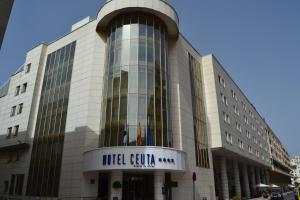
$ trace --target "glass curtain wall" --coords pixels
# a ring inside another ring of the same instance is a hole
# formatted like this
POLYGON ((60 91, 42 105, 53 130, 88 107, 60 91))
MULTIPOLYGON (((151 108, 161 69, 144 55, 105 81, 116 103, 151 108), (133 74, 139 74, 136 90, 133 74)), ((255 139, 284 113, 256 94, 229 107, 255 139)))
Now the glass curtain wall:
POLYGON ((207 131, 206 119, 204 99, 203 89, 202 72, 200 63, 189 53, 189 63, 191 83, 192 104, 193 108, 194 133, 196 157, 196 165, 203 168, 209 168, 208 140, 207 131))
POLYGON ((59 183, 64 139, 67 111, 68 107, 70 86, 75 50, 76 42, 74 42, 48 55, 43 82, 36 125, 33 143, 27 187, 26 196, 38 196, 57 197, 58 195, 59 183))
POLYGON ((100 146, 163 146, 167 147, 171 146, 171 137, 168 128, 168 122, 167 75, 167 31, 165 25, 156 17, 142 13, 136 13, 134 14, 122 15, 116 18, 111 24, 109 28, 107 47, 107 65, 106 94, 104 98, 104 112, 102 120, 102 131, 100 139, 100 146))

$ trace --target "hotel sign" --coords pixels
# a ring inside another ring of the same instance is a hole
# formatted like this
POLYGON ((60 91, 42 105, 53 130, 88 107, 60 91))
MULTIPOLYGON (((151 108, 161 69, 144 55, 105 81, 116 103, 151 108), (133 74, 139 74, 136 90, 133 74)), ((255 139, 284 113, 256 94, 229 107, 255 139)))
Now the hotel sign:
POLYGON ((186 156, 185 152, 174 149, 157 147, 113 147, 111 148, 102 148, 89 151, 84 153, 83 162, 83 172, 96 171, 121 170, 152 170, 175 171, 186 171, 186 156))

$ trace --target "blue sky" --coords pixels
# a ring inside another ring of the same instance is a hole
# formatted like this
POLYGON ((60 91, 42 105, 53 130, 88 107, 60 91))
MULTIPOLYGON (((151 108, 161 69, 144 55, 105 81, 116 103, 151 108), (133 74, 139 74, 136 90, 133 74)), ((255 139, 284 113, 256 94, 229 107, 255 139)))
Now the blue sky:
MULTIPOLYGON (((300 132, 298 127, 300 108, 300 68, 298 59, 300 58, 300 0, 294 0, 285 1, 279 0, 205 0, 171 0, 172 5, 177 9, 180 19, 180 25, 181 31, 186 37, 202 55, 213 53, 252 102, 260 113, 265 118, 292 155, 300 155, 300 132)), ((89 15, 95 17, 104 0, 25 0, 16 0, 14 6, 0 54, 0 84, 6 81, 11 74, 24 62, 26 52, 40 42, 50 42, 70 31, 71 25, 89 15)))

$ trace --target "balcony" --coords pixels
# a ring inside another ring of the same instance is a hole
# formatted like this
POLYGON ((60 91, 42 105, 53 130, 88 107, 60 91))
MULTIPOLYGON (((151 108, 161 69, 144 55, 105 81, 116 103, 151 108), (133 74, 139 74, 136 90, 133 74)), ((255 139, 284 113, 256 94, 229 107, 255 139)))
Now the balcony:
POLYGON ((17 136, 13 136, 7 137, 7 135, 0 135, 0 152, 6 152, 18 150, 26 149, 30 147, 30 145, 28 141, 27 143, 26 136, 26 132, 20 132, 17 136))

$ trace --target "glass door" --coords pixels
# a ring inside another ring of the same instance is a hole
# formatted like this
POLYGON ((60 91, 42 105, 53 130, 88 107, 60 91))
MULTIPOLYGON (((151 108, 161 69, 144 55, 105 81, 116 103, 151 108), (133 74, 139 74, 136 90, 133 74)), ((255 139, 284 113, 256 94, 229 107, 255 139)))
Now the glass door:
POLYGON ((98 192, 98 196, 99 200, 108 200, 108 195, 109 187, 108 189, 109 183, 109 175, 105 173, 100 173, 99 176, 98 192))
POLYGON ((124 173, 123 178, 123 184, 122 199, 125 200, 154 200, 154 178, 153 174, 140 174, 124 173))

